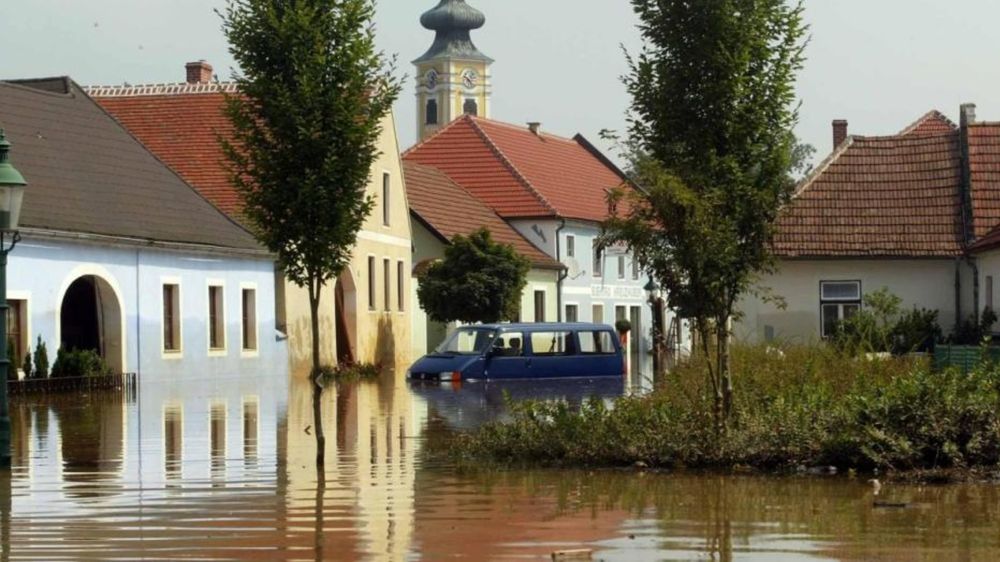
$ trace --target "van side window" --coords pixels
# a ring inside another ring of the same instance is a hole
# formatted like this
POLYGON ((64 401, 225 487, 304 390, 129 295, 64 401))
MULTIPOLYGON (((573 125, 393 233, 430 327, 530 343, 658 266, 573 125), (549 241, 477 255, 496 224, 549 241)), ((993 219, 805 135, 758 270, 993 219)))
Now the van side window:
POLYGON ((616 352, 611 333, 607 331, 580 331, 578 334, 580 350, 580 354, 613 354, 616 352))
POLYGON ((568 343, 570 339, 571 332, 567 331, 550 331, 548 332, 534 332, 530 334, 533 355, 540 356, 566 355, 568 352, 568 343))
POLYGON ((506 332, 500 334, 494 342, 493 350, 496 357, 516 357, 524 355, 524 335, 519 332, 506 332))

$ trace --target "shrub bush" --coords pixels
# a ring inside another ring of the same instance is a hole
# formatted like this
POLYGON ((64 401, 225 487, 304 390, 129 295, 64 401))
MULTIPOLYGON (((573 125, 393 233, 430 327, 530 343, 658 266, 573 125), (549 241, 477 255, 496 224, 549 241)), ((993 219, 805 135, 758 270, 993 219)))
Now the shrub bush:
POLYGON ((43 379, 49 377, 49 361, 47 353, 47 348, 45 342, 38 335, 34 357, 34 369, 33 373, 35 378, 43 379))
POLYGON ((716 435, 712 416, 712 402, 702 361, 696 358, 673 370, 665 384, 647 396, 625 396, 612 401, 590 400, 575 410, 565 403, 530 401, 513 404, 509 421, 489 423, 473 433, 455 436, 451 452, 463 460, 563 465, 624 466, 638 462, 663 467, 728 468, 747 465, 765 469, 789 469, 800 466, 833 465, 843 468, 917 469, 995 467, 1000 461, 1000 366, 984 363, 967 376, 955 370, 932 372, 926 358, 900 357, 874 362, 826 346, 782 348, 782 355, 767 347, 733 347, 733 364, 737 387, 733 417, 726 435, 716 435))
POLYGON ((112 371, 96 351, 90 350, 67 350, 60 348, 57 353, 57 357, 52 369, 51 376, 55 378, 62 377, 94 377, 111 375, 112 371))
POLYGON ((840 350, 855 354, 892 352, 895 356, 917 351, 932 351, 935 343, 942 339, 942 331, 937 322, 938 311, 915 308, 907 312, 901 309, 902 300, 889 292, 886 287, 863 296, 864 307, 849 318, 839 323, 832 341, 840 350))
POLYGON ((32 369, 32 355, 31 350, 29 347, 25 352, 22 364, 22 370, 24 374, 24 379, 31 379, 33 374, 32 369))

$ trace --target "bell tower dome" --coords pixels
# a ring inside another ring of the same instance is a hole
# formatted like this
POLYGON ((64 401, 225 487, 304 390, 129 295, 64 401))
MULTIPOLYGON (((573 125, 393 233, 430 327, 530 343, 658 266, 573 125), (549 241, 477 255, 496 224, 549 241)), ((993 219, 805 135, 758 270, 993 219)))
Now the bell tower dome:
POLYGON ((436 33, 435 39, 428 51, 412 62, 416 67, 416 86, 418 139, 423 140, 454 119, 465 114, 489 117, 491 92, 489 68, 493 60, 481 53, 471 40, 471 31, 482 27, 485 23, 485 16, 462 0, 441 0, 437 6, 423 14, 420 19, 422 26, 436 33))

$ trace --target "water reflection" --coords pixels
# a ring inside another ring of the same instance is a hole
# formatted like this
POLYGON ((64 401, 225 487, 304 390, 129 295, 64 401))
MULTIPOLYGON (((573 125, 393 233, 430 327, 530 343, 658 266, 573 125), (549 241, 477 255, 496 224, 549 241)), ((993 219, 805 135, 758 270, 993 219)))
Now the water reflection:
POLYGON ((284 560, 544 559, 559 548, 590 548, 602 560, 962 559, 991 560, 1000 557, 1000 488, 988 485, 937 487, 888 486, 882 494, 914 506, 903 510, 874 510, 870 490, 860 480, 568 471, 459 471, 426 455, 433 434, 471 426, 504 413, 504 393, 517 397, 557 396, 576 403, 595 395, 608 399, 626 390, 621 382, 440 386, 410 386, 395 376, 378 381, 322 388, 319 414, 326 430, 326 469, 317 472, 312 386, 308 382, 243 379, 182 381, 145 385, 136 397, 111 394, 19 400, 12 405, 15 470, 0 477, 0 560, 123 560, 127 559, 284 560))

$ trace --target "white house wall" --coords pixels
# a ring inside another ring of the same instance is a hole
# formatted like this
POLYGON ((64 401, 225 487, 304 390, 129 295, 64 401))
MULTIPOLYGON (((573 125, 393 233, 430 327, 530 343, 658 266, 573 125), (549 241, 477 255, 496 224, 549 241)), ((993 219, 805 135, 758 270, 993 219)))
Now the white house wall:
MULTIPOLYGON (((786 307, 781 310, 776 302, 768 302, 760 295, 749 296, 739 304, 744 318, 733 327, 738 340, 750 342, 764 341, 768 332, 773 332, 774 339, 793 343, 809 343, 820 339, 820 282, 825 281, 860 281, 862 294, 867 294, 884 287, 901 299, 904 309, 915 307, 939 311, 938 322, 945 332, 951 331, 956 319, 955 285, 956 281, 956 261, 951 259, 923 260, 785 260, 780 263, 778 271, 762 280, 758 285, 768 290, 773 297, 781 297, 786 307)), ((968 283, 963 283, 962 293, 971 295, 972 289, 968 283)))
POLYGON ((51 363, 55 361, 60 335, 59 319, 63 294, 73 281, 84 275, 95 275, 110 285, 119 303, 124 330, 121 362, 126 372, 137 372, 144 379, 170 379, 220 376, 283 375, 287 373, 287 357, 284 344, 275 337, 274 262, 265 258, 186 253, 123 246, 101 245, 59 240, 25 238, 10 255, 8 270, 8 297, 27 300, 27 340, 33 351, 39 334, 46 343, 51 363), (163 352, 163 286, 165 282, 180 284, 180 353, 168 354, 163 352), (225 351, 208 352, 208 286, 210 282, 224 286, 225 351), (242 288, 253 288, 256 292, 257 351, 242 351, 242 288))

